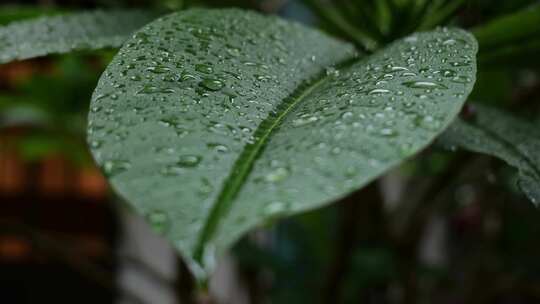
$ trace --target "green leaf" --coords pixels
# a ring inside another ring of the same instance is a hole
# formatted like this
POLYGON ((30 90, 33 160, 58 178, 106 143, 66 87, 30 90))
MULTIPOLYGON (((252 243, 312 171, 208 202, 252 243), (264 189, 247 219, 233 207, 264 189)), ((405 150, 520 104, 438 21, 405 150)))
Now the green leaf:
POLYGON ((377 40, 369 33, 349 22, 342 12, 333 5, 323 3, 319 0, 304 0, 306 4, 310 6, 319 16, 334 26, 335 26, 338 31, 353 41, 358 45, 369 51, 374 50, 378 45, 377 40))
POLYGON ((540 38, 540 3, 531 7, 513 14, 501 17, 474 29, 473 32, 481 47, 481 52, 498 51, 500 47, 525 47, 529 41, 531 37, 540 38))
POLYGON ((0 5, 0 25, 5 25, 15 21, 19 21, 24 19, 35 18, 41 16, 50 16, 55 15, 61 13, 60 9, 52 7, 45 7, 26 5, 6 5, 0 5))
POLYGON ((419 27, 420 30, 425 30, 430 29, 442 24, 446 23, 450 18, 454 16, 456 11, 464 5, 466 1, 464 0, 451 0, 449 1, 435 1, 430 5, 433 7, 430 13, 424 15, 424 19, 419 27))
POLYGON ((475 28, 473 31, 481 46, 479 59, 484 67, 488 67, 505 65, 520 66, 538 66, 540 62, 536 56, 540 50, 540 28, 538 25, 540 22, 540 4, 536 4, 518 12, 500 17, 486 24, 475 28))
POLYGON ((212 270, 215 256, 220 254, 246 231, 269 220, 320 207, 348 195, 427 146, 455 117, 473 86, 476 72, 475 54, 478 46, 472 36, 458 29, 446 29, 410 36, 369 57, 357 58, 352 46, 301 25, 240 10, 207 10, 197 9, 169 15, 144 27, 123 47, 104 73, 94 93, 89 116, 88 138, 96 161, 103 168, 115 190, 149 220, 155 229, 167 237, 192 264, 192 269, 199 275, 212 270))
POLYGON ((499 110, 485 106, 475 105, 477 112, 473 121, 458 120, 440 137, 440 142, 447 147, 459 147, 471 151, 497 157, 519 170, 518 186, 536 206, 540 203, 540 153, 540 133, 535 125, 512 116, 499 110))
POLYGON ((155 18, 158 14, 134 10, 125 11, 97 11, 34 19, 10 23, 6 26, 0 27, 0 63, 26 59, 57 53, 65 53, 76 50, 94 50, 104 48, 120 47, 130 34, 155 18))
POLYGON ((527 43, 522 44, 516 43, 510 43, 482 53, 479 57, 482 66, 486 68, 499 69, 503 66, 509 66, 514 68, 525 67, 531 68, 540 66, 540 61, 537 55, 540 51, 540 37, 538 38, 533 38, 527 39, 527 43))

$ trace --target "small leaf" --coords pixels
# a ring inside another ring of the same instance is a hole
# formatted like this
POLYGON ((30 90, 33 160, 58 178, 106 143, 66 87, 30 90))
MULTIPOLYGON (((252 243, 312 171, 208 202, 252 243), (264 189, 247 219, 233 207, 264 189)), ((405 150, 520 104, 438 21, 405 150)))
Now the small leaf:
POLYGON ((14 22, 0 28, 0 63, 26 59, 52 54, 69 52, 75 50, 92 50, 110 47, 120 47, 130 34, 157 17, 157 13, 151 13, 135 10, 125 11, 97 11, 49 17, 43 17, 29 20, 14 22))
POLYGON ((477 112, 473 121, 456 120, 440 138, 440 143, 448 147, 458 147, 475 152, 485 154, 499 158, 519 170, 518 186, 536 206, 540 203, 540 153, 540 133, 535 125, 524 121, 495 109, 479 105, 475 105, 477 112))
POLYGON ((146 217, 155 212, 166 213, 167 229, 159 229, 191 263, 193 271, 201 276, 212 270, 215 258, 249 229, 270 220, 320 207, 348 195, 427 146, 455 118, 475 82, 477 45, 473 37, 460 29, 444 29, 410 36, 369 57, 357 58, 352 46, 295 23, 240 10, 208 10, 196 9, 168 15, 144 27, 120 51, 101 78, 94 94, 89 117, 88 135, 96 162, 101 165, 115 190, 146 217))

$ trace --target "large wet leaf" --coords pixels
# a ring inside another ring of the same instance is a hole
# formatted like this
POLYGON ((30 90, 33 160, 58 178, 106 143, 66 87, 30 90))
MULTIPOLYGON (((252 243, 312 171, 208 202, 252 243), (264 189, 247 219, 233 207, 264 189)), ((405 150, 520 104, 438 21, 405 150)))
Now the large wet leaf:
POLYGON ((298 24, 239 10, 190 10, 167 16, 144 27, 119 52, 100 80, 91 104, 88 133, 94 157, 104 170, 115 190, 148 219, 155 229, 171 240, 197 271, 197 264, 208 270, 212 269, 214 256, 220 254, 246 231, 268 220, 323 206, 356 190, 428 145, 455 117, 473 86, 476 71, 475 56, 477 48, 474 38, 462 30, 446 29, 410 36, 369 57, 359 58, 350 45, 298 24))
POLYGON ((468 121, 458 120, 441 136, 440 141, 444 146, 460 148, 497 157, 519 170, 518 186, 536 206, 540 203, 540 153, 540 133, 534 123, 527 122, 495 109, 484 106, 477 105, 477 113, 474 120, 468 121))
POLYGON ((29 20, 14 22, 0 28, 0 63, 37 57, 49 54, 64 53, 76 50, 92 50, 110 47, 120 47, 125 40, 136 30, 157 17, 157 13, 134 10, 101 12, 100 11, 80 13, 49 17, 43 17, 29 20))

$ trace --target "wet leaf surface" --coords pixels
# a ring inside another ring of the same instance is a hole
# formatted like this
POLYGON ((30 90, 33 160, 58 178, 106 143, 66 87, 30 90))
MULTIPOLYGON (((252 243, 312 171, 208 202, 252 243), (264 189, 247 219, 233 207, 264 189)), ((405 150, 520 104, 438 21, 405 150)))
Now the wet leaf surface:
POLYGON ((76 50, 94 50, 104 48, 120 47, 125 40, 136 30, 156 18, 159 14, 135 10, 126 10, 124 11, 100 11, 69 14, 58 16, 46 17, 14 22, 0 28, 0 63, 33 58, 51 54, 65 53, 76 50))
POLYGON ((446 29, 412 35, 368 57, 357 56, 352 46, 295 23, 240 10, 189 10, 164 17, 146 26, 125 44, 102 77, 94 94, 89 115, 88 139, 95 158, 106 174, 115 190, 154 226, 155 230, 166 236, 191 264, 192 270, 201 277, 212 270, 217 256, 249 229, 274 219, 323 206, 351 193, 427 146, 455 118, 475 82, 477 45, 473 37, 462 30, 446 29))

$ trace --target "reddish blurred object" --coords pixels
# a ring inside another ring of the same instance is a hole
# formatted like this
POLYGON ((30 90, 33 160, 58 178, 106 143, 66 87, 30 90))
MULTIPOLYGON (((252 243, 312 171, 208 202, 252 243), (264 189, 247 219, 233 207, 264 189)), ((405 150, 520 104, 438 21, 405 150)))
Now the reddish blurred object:
POLYGON ((31 251, 31 246, 28 240, 16 235, 0 235, 0 260, 14 262, 18 262, 21 260, 29 258, 31 251))
POLYGON ((106 181, 101 173, 97 168, 93 167, 87 167, 81 168, 78 172, 77 182, 77 187, 76 191, 81 195, 93 199, 103 199, 106 195, 108 191, 108 187, 106 181))
POLYGON ((7 303, 73 303, 112 303, 116 295, 116 289, 102 282, 115 282, 117 221, 115 209, 111 203, 107 183, 100 171, 93 166, 77 164, 57 151, 31 161, 27 160, 18 152, 16 141, 34 131, 26 126, 0 130, 0 274, 0 294, 7 294, 7 303), (60 291, 58 286, 71 286, 68 291, 60 291), (85 295, 84 299, 79 299, 81 293, 85 295))
POLYGON ((71 192, 71 187, 74 186, 71 176, 74 170, 69 165, 62 157, 61 155, 51 155, 51 156, 44 158, 41 162, 39 170, 39 176, 38 176, 40 192, 47 196, 56 196, 65 194, 71 192))
MULTIPOLYGON (((18 155, 13 151, 6 150, 2 149, 0 152, 0 192, 6 196, 11 196, 22 192, 25 186, 25 169, 23 164, 18 155)), ((0 145, 4 144, 0 140, 0 145)))
POLYGON ((10 89, 14 87, 18 84, 23 82, 29 79, 33 74, 38 73, 54 73, 54 67, 51 63, 51 61, 43 58, 33 59, 34 60, 20 61, 14 62, 2 65, 0 69, 0 89, 10 89))

